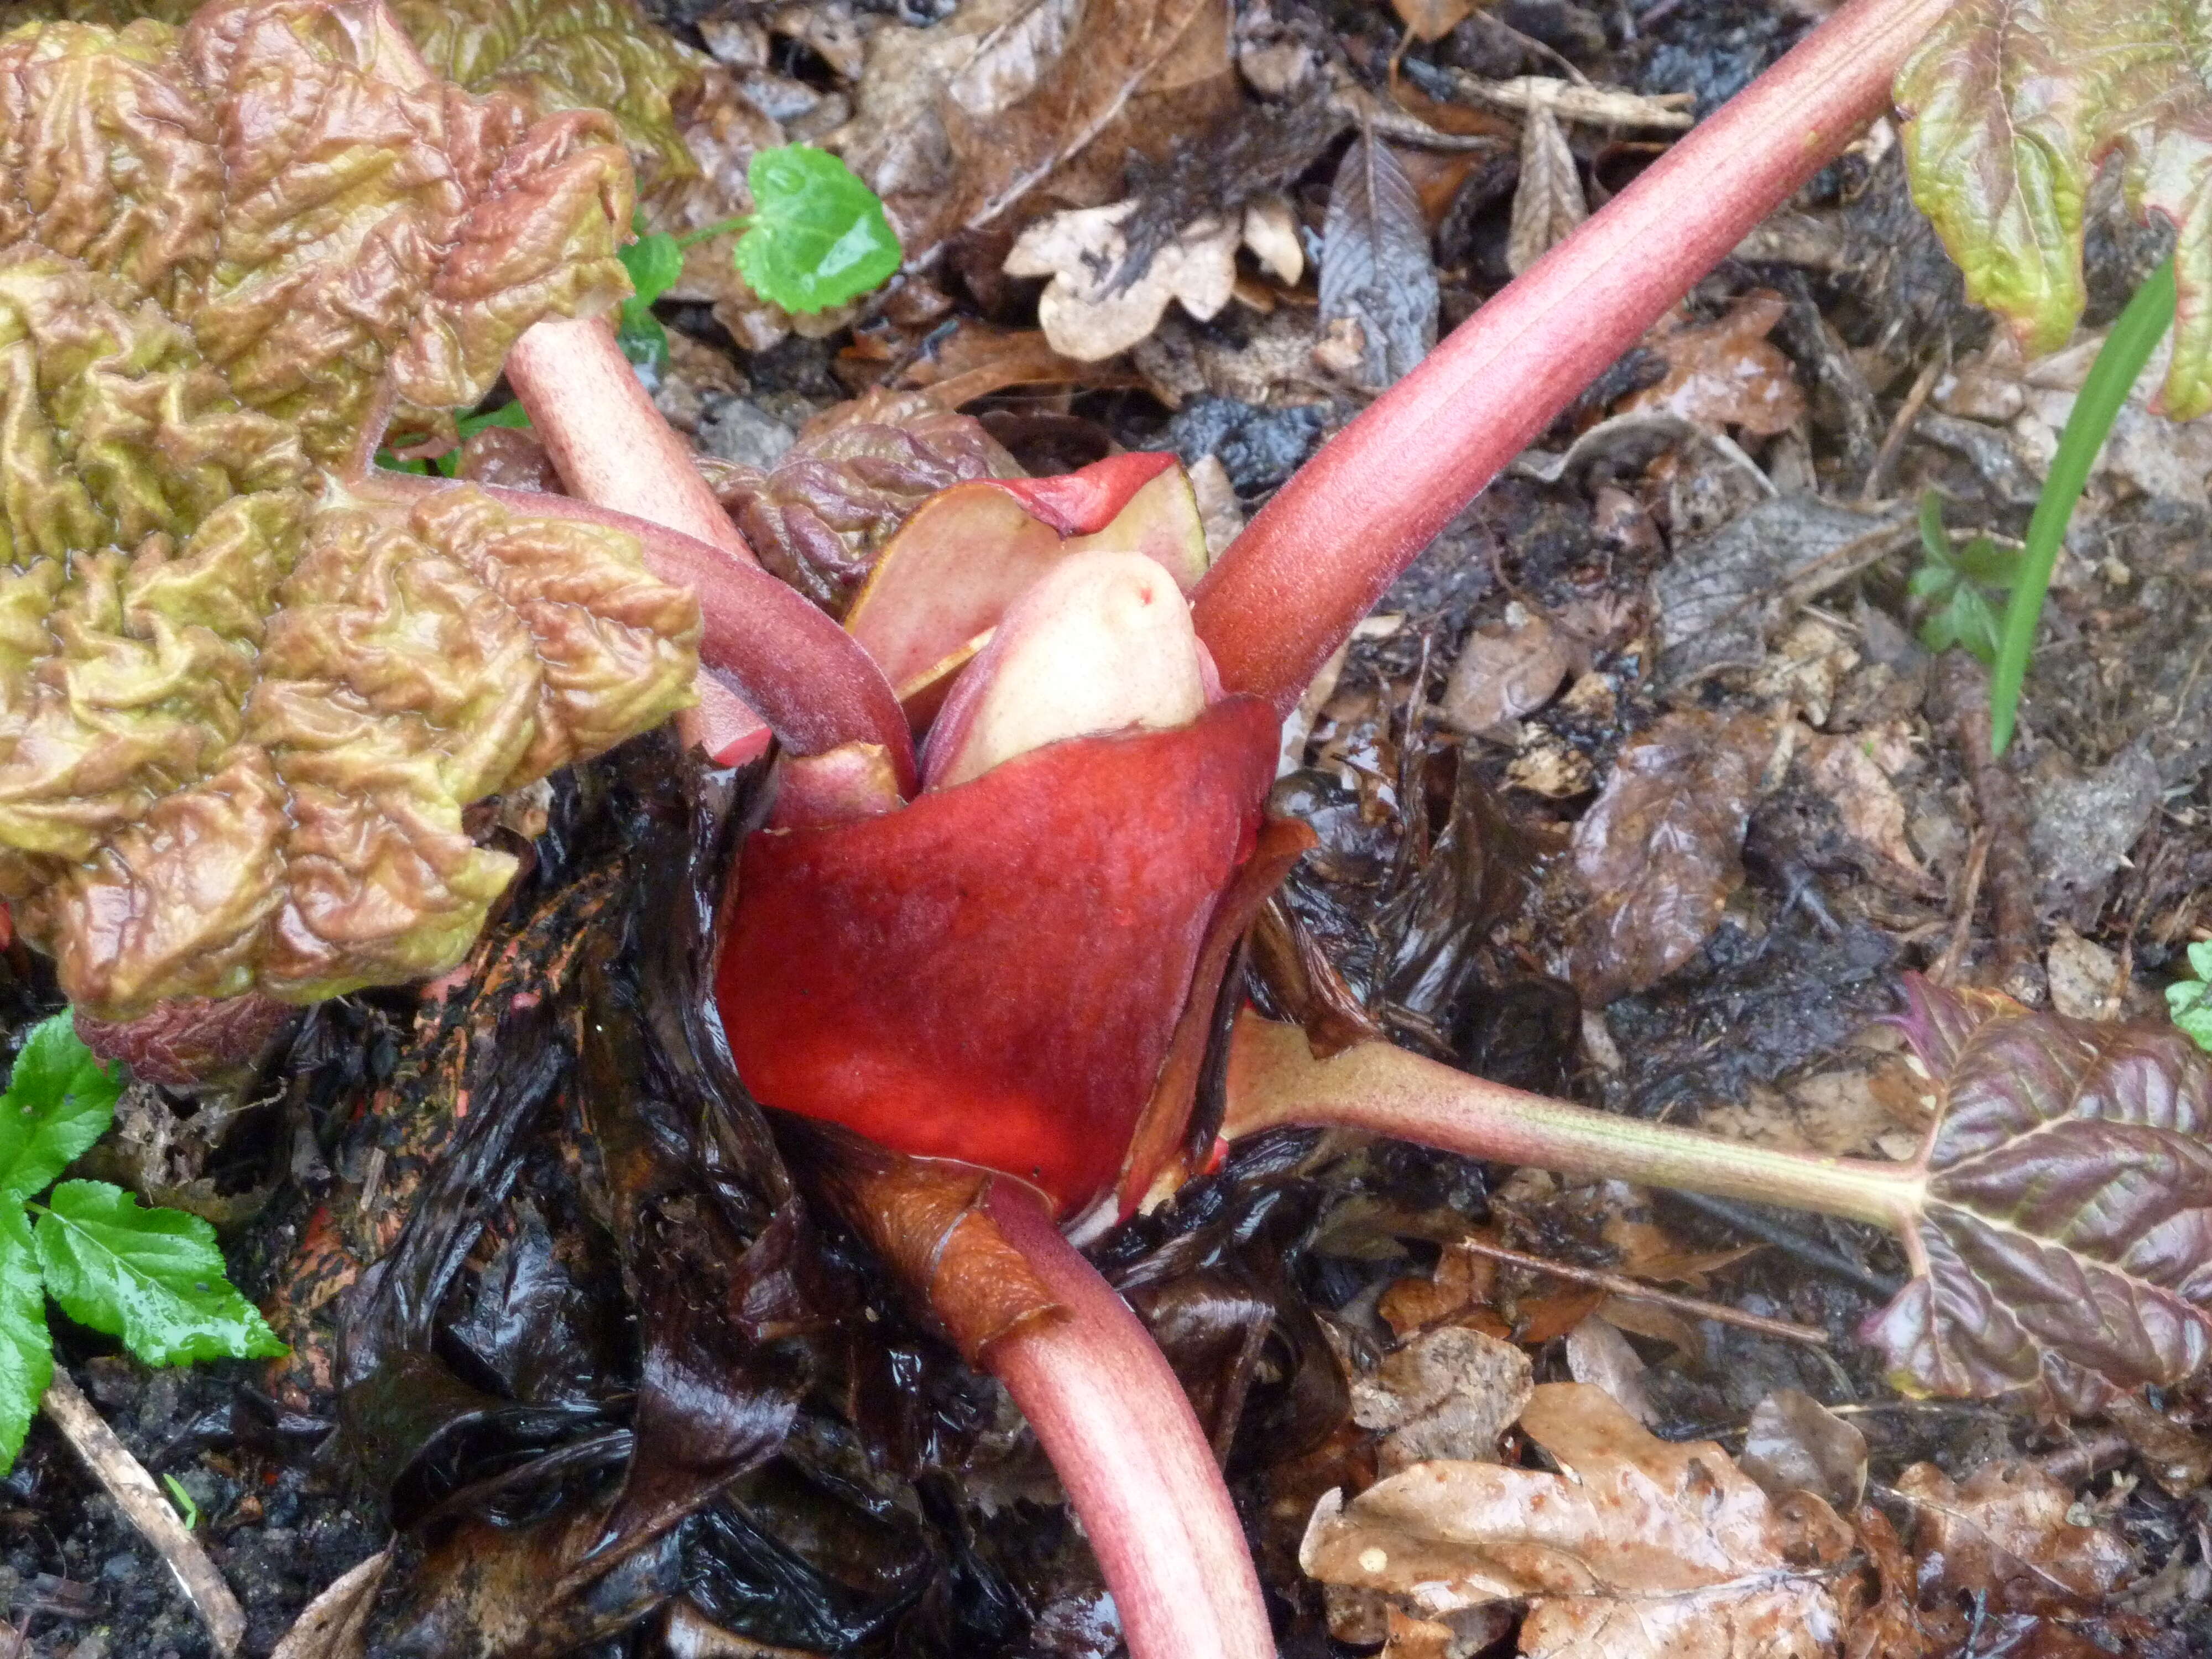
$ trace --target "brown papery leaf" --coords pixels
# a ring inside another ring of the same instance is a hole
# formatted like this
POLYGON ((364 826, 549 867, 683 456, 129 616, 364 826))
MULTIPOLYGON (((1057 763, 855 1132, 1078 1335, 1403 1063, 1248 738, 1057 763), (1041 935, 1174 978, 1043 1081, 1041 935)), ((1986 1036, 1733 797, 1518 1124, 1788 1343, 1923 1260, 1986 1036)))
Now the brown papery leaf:
POLYGON ((1436 341, 1439 291, 1419 198, 1404 168, 1387 146, 1364 134, 1347 151, 1334 176, 1326 220, 1319 286, 1323 326, 1357 325, 1361 349, 1351 377, 1365 391, 1384 390, 1419 364, 1436 341))
POLYGON ((1787 301, 1768 289, 1744 295, 1718 321, 1654 331, 1644 343, 1668 362, 1665 379, 1634 396, 1620 408, 1623 413, 1657 410, 1677 415, 1707 431, 1720 432, 1731 426, 1765 437, 1787 430, 1805 416, 1805 401, 1790 362, 1766 337, 1788 311, 1787 301))
POLYGON ((1674 1444, 1655 1438, 1601 1389, 1572 1383, 1538 1386, 1519 1426, 1562 1468, 1561 1474, 1474 1462, 1429 1462, 1382 1480, 1348 1502, 1334 1492, 1319 1504, 1301 1548, 1301 1566, 1321 1581, 1400 1597, 1408 1611, 1430 1620, 1496 1601, 1528 1599, 1520 1651, 1551 1659, 1821 1659, 1838 1632, 1837 1610, 1819 1569, 1805 1565, 1808 1539, 1831 1540, 1841 1525, 1818 1499, 1797 1498, 1795 1516, 1778 1510, 1711 1441, 1674 1444))
POLYGON ((1588 217, 1588 208, 1576 163, 1564 130, 1548 102, 1539 99, 1529 103, 1521 149, 1521 172, 1510 224, 1506 255, 1509 269, 1517 276, 1588 217))
POLYGON ((925 30, 884 27, 872 39, 845 159, 884 198, 911 261, 924 262, 953 233, 988 224, 1048 180, 1062 204, 1092 207, 1114 199, 1129 151, 1158 152, 1171 136, 1215 113, 1237 96, 1228 49, 1228 8, 1198 0, 972 0, 945 23, 925 30))
POLYGON ((1572 848, 1576 872, 1593 901, 1580 920, 1571 959, 1571 975, 1589 1006, 1600 1006, 1624 993, 1646 988, 1692 957, 1717 924, 1728 898, 1742 879, 1740 854, 1759 773, 1771 739, 1765 723, 1755 718, 1685 711, 1668 714, 1622 750, 1598 800, 1576 827, 1572 848))
POLYGON ((1236 255, 1242 234, 1242 219, 1206 218, 1184 227, 1176 238, 1153 252, 1146 267, 1126 283, 1120 278, 1127 247, 1121 224, 1138 208, 1133 198, 1107 207, 1069 211, 1035 223, 1018 239, 1004 264, 1010 276, 1051 278, 1038 303, 1039 321, 1053 349, 1081 362, 1103 362, 1151 336, 1171 300, 1198 320, 1210 320, 1231 301, 1236 280, 1236 255))
POLYGON ((1953 1598, 1984 1600, 1991 1613, 2048 1613, 2080 1609, 2115 1589, 2131 1565, 2132 1556, 2123 1540, 2101 1526, 2073 1523, 2074 1495, 2067 1487, 2033 1465, 1985 1464, 1960 1486, 1930 1463, 1909 1467, 1898 1479, 1896 1490, 1914 1506, 1913 1544, 1923 1562, 1922 1585, 1953 1598))

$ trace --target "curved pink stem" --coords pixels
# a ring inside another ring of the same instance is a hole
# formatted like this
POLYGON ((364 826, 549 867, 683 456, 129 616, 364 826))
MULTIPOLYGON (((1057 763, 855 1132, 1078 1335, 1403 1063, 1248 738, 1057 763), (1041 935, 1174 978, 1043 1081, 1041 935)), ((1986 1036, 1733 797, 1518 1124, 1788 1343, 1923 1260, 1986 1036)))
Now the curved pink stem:
MULTIPOLYGON (((757 559, 696 469, 684 441, 662 420, 604 319, 548 319, 526 330, 509 352, 504 371, 566 485, 580 499, 670 528, 716 550, 724 557, 714 569, 758 569, 757 559)), ((734 764, 758 754, 766 745, 769 728, 726 687, 702 673, 698 688, 702 702, 686 737, 704 743, 718 763, 734 764)))
POLYGON ((1214 653, 1226 689, 1267 697, 1287 712, 1322 665, 1409 562, 1602 370, 1888 103, 1894 71, 1950 0, 1852 0, 1460 327, 1416 369, 1328 443, 1273 499, 1200 585, 1194 601, 1199 634, 1214 653))
MULTIPOLYGON (((913 793, 917 772, 908 726, 888 680, 853 637, 791 587, 750 563, 739 564, 722 550, 662 525, 572 498, 475 483, 517 513, 599 524, 638 538, 652 570, 665 580, 694 586, 700 599, 705 630, 700 652, 703 667, 727 678, 786 745, 799 754, 818 753, 852 742, 882 744, 888 751, 903 792, 913 793)), ((455 485, 420 476, 379 471, 349 486, 362 496, 410 501, 455 485)), ((726 748, 716 756, 726 764, 731 759, 726 748)))
POLYGON ((1276 1651, 1245 1539, 1210 1448, 1172 1370, 1126 1303, 1054 1226, 1036 1194, 1012 1182, 994 1182, 987 1205, 990 1218, 1060 1304, 1058 1316, 1018 1327, 986 1348, 982 1364, 1004 1382, 1038 1436, 1091 1540, 1120 1613, 1132 1659, 1273 1659, 1276 1651))

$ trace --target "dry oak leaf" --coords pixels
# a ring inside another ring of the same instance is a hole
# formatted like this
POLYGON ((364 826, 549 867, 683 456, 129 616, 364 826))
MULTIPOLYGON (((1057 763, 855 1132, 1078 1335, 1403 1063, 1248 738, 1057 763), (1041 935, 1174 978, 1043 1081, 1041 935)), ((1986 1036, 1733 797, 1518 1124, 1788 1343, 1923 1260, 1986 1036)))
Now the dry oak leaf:
POLYGON ((544 315, 599 309, 628 290, 615 249, 631 209, 630 169, 605 115, 579 112, 537 119, 511 96, 475 97, 429 78, 380 8, 351 0, 217 0, 185 26, 35 23, 0 40, 0 370, 11 391, 0 463, 0 886, 22 932, 53 953, 70 1000, 94 1017, 128 1018, 165 999, 262 991, 296 1002, 439 971, 459 958, 514 866, 463 833, 462 808, 654 725, 687 701, 699 618, 694 599, 650 577, 633 541, 599 529, 521 516, 459 487, 409 508, 359 499, 337 480, 392 403, 407 425, 434 428, 484 395, 517 335, 544 315))
POLYGON ((1347 1503, 1340 1490, 1321 1500, 1300 1548, 1301 1567, 1320 1581, 1396 1596, 1426 1620, 1499 1600, 1527 1600, 1520 1650, 1534 1659, 1822 1659, 1838 1635, 1837 1609, 1820 1572, 1805 1565, 1805 1537, 1830 1538, 1841 1526, 1816 1498, 1798 1498, 1799 1516, 1778 1510, 1712 1442, 1672 1443, 1655 1438, 1602 1390, 1578 1383, 1539 1385, 1519 1420, 1522 1431, 1560 1465, 1561 1474, 1472 1462, 1429 1462, 1380 1481, 1347 1503))
POLYGON ((1015 243, 1003 264, 1009 276, 1052 278, 1038 302, 1039 322, 1053 350, 1081 362, 1098 362, 1130 349, 1153 333, 1171 300, 1201 322, 1217 315, 1231 299, 1236 282, 1236 252, 1243 234, 1241 218, 1206 218, 1184 227, 1175 240, 1154 253, 1146 269, 1125 283, 1118 279, 1127 250, 1121 226, 1139 207, 1133 198, 1106 207, 1063 212, 1030 226, 1015 243))
POLYGON ((2056 1612, 2094 1601, 2113 1590, 2133 1565, 2132 1553, 2119 1538, 2102 1526, 2074 1523, 2074 1492, 2044 1471, 2028 1464, 1985 1464, 1959 1486, 1933 1464, 1917 1463, 1898 1477, 1895 1490, 1914 1505, 1914 1549, 1926 1565, 1923 1587, 1960 1597, 1985 1598, 1990 1613, 2056 1612))

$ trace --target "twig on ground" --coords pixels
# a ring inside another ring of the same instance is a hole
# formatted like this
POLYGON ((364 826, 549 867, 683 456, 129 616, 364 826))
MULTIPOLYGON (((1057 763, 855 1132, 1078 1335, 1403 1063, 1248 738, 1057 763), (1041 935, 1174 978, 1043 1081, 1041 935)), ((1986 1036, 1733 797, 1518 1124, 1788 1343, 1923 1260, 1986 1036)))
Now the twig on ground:
POLYGON ((227 1656, 236 1653, 245 1633, 246 1620, 241 1607, 207 1553, 188 1530, 153 1478, 58 1364, 41 1402, 45 1414, 70 1443, 126 1518, 169 1568, 209 1632, 217 1652, 227 1656))
POLYGON ((1950 939, 1928 974, 1932 982, 1947 988, 1954 984, 1972 937, 1973 920, 1993 836, 1985 824, 1976 830, 1971 841, 1955 904, 1950 939))
POLYGON ((2014 773, 1992 752, 1989 675, 1980 664, 1960 651, 1951 651, 1938 659, 1936 675, 1936 713, 1949 719, 1964 757, 1978 816, 1990 836, 1985 878, 1990 891, 1996 988, 2029 1006, 2041 1006, 2047 987, 2037 946, 2038 932, 2027 842, 2028 811, 2014 773))
POLYGON ((1721 1222, 1733 1230, 1769 1245, 1809 1267, 1853 1285, 1881 1299, 1893 1297, 1901 1287, 1901 1281, 1880 1275, 1787 1225, 1765 1216, 1753 1206, 1699 1194, 1676 1191, 1667 1194, 1668 1199, 1721 1222))
POLYGON ((1660 1290, 1625 1276, 1559 1262, 1470 1238, 1454 1241, 1458 1247, 1504 1264, 1592 1286, 1623 1298, 1652 1303, 1694 1317, 1711 1319, 1779 1338, 1820 1346, 1827 1345, 1827 1333, 1817 1328, 1753 1314, 1723 1304, 1660 1290))
POLYGON ((270 1659, 335 1659, 360 1652, 368 1615, 392 1559, 389 1547, 369 1557, 348 1570, 309 1602, 271 1653, 270 1659))
POLYGON ((1875 453, 1858 495, 1861 505, 1870 505, 1881 499, 1905 441, 1920 416, 1947 363, 1948 353, 1933 357, 1916 378, 1875 453))

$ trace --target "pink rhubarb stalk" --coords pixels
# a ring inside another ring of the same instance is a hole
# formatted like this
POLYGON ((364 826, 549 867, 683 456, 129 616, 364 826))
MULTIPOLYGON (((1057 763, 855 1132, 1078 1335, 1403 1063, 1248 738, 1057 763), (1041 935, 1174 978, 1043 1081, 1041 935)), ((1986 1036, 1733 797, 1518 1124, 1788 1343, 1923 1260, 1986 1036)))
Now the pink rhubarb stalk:
POLYGON ((1194 600, 1198 632, 1212 650, 1226 690, 1267 697, 1286 713, 1324 662, 1413 558, 1599 374, 1633 345, 1662 314, 1889 103, 1891 83, 1905 57, 1948 6, 1950 0, 1852 0, 1452 333, 1421 364, 1332 440, 1277 493, 1201 584, 1194 600))
POLYGON ((1911 1240, 1924 1186, 1924 1171, 1913 1166, 1786 1152, 1597 1110, 1492 1083, 1382 1042, 1367 1041, 1324 1060, 1315 1059, 1304 1030, 1247 1013, 1240 1015, 1231 1048, 1227 1079, 1229 1113, 1222 1133, 1231 1139, 1282 1125, 1349 1127, 1498 1163, 1798 1207, 1886 1227, 1911 1240))
POLYGON ((1133 1659, 1273 1659, 1275 1649, 1246 1540, 1209 1445, 1172 1369, 1125 1302, 1060 1234, 1036 1194, 1013 1182, 995 1182, 987 1206, 990 1218, 1060 1305, 1057 1316, 1018 1326, 987 1347, 981 1363, 1004 1382, 1036 1433, 1088 1534, 1115 1601, 1133 1659))
MULTIPOLYGON (((699 474, 684 440, 661 419, 604 318, 542 320, 524 333, 507 356, 504 372, 566 486, 577 498, 635 518, 659 523, 716 550, 732 567, 758 572, 757 560, 699 474)), ((764 751, 771 733, 759 714, 708 672, 699 677, 700 707, 686 718, 686 734, 720 764, 740 764, 764 751)), ((714 584, 700 579, 702 603, 713 604, 714 584)))

